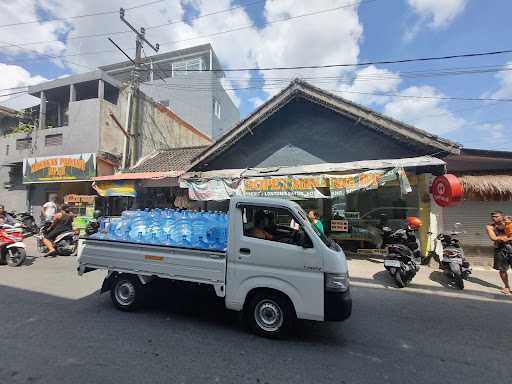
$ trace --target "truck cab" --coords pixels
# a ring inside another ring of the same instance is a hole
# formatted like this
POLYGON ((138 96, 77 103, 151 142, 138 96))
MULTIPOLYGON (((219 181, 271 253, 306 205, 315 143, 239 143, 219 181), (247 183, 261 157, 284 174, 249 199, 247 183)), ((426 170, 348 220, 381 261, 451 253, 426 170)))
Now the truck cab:
POLYGON ((248 319, 249 323, 256 321, 252 328, 258 333, 274 332, 283 315, 275 300, 277 296, 289 303, 293 310, 291 316, 303 319, 322 321, 327 320, 344 320, 351 315, 351 301, 347 263, 344 253, 337 244, 329 240, 311 225, 305 213, 299 205, 291 201, 276 199, 254 198, 233 198, 230 204, 229 242, 227 255, 228 259, 227 268, 226 305, 228 309, 248 311, 246 306, 255 307, 249 311, 254 320, 248 319), (297 231, 291 227, 291 220, 300 226, 297 231), (261 301, 254 303, 255 295, 261 301))

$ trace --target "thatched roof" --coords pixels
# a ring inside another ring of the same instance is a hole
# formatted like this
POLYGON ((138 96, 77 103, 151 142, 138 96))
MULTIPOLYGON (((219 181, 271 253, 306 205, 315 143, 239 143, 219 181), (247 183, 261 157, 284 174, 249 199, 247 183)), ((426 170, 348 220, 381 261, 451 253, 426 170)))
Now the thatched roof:
POLYGON ((463 175, 465 176, 458 176, 462 183, 464 191, 464 195, 466 198, 482 200, 512 200, 512 175, 463 175))

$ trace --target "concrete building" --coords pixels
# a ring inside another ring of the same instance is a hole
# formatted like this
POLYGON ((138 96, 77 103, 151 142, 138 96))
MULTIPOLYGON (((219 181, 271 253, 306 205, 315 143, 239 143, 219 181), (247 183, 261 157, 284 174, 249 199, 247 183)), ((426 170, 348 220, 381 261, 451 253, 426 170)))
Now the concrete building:
MULTIPOLYGON (((169 108, 186 121, 210 137, 217 138, 229 130, 238 122, 240 117, 238 109, 221 84, 221 78, 225 75, 211 45, 205 44, 193 47, 147 57, 145 63, 147 70, 147 75, 141 87, 145 94, 169 108)), ((121 63, 100 67, 110 76, 121 82, 128 82, 131 77, 132 63, 127 61, 121 63)))
MULTIPOLYGON (((127 86, 101 70, 91 72, 53 80, 29 87, 28 92, 32 95, 40 98, 40 105, 34 108, 33 129, 20 133, 5 130, 0 138, 0 160, 1 170, 0 201, 10 209, 23 210, 31 208, 38 217, 41 205, 54 195, 61 203, 68 194, 94 195, 91 185, 91 177, 112 174, 116 168, 121 168, 125 145, 129 95, 127 86)), ((142 157, 158 149, 212 144, 212 140, 166 107, 159 104, 142 93, 139 127, 138 156, 142 157)))

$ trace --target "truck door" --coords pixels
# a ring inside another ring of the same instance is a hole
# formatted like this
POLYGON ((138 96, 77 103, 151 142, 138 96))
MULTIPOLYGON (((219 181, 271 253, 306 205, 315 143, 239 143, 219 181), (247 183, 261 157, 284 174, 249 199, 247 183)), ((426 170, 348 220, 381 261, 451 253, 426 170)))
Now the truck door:
POLYGON ((301 222, 288 208, 239 204, 231 220, 238 220, 239 224, 231 227, 236 229, 239 233, 230 235, 233 240, 230 245, 227 278, 228 283, 226 292, 227 304, 235 309, 240 309, 248 292, 255 288, 272 288, 280 291, 288 296, 292 301, 299 318, 318 320, 323 320, 323 292, 324 288, 323 269, 321 252, 313 247, 313 243, 308 238, 302 228, 298 230, 291 228, 301 222))

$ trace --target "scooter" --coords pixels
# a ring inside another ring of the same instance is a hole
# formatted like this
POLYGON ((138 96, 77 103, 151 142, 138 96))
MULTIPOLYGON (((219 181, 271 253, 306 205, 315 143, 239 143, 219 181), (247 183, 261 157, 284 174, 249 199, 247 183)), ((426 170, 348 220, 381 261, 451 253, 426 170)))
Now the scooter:
MULTIPOLYGON (((456 236, 461 233, 455 230, 448 234, 440 234, 436 236, 434 240, 431 240, 432 248, 429 253, 439 264, 439 268, 451 277, 457 287, 462 290, 464 289, 464 280, 467 280, 472 272, 469 262, 465 259, 463 250, 456 236)), ((430 231, 428 235, 432 236, 433 235, 430 231)), ((461 224, 456 223, 456 226, 461 224)))
POLYGON ((4 265, 6 264, 10 266, 15 267, 22 265, 25 261, 26 257, 26 252, 25 245, 23 242, 23 234, 21 230, 15 227, 5 224, 0 227, 0 265, 4 265))
POLYGON ((408 228, 398 230, 394 232, 388 227, 382 228, 383 234, 383 244, 387 249, 388 254, 384 260, 384 266, 393 278, 399 288, 404 288, 410 283, 420 269, 421 258, 419 242, 416 236, 415 231, 408 228))
MULTIPOLYGON (((53 244, 58 255, 64 256, 68 256, 73 254, 77 251, 78 245, 79 235, 79 231, 75 230, 71 230, 63 233, 57 236, 53 242, 53 244)), ((49 250, 43 241, 44 238, 48 232, 51 222, 50 221, 43 223, 39 231, 39 234, 35 235, 37 242, 37 247, 39 252, 45 254, 49 252, 49 250)))
POLYGON ((33 216, 31 212, 32 211, 21 212, 19 213, 15 211, 13 211, 9 213, 15 220, 21 224, 24 231, 27 234, 31 235, 36 233, 40 230, 39 229, 33 216))
POLYGON ((85 229, 85 234, 86 236, 90 236, 96 233, 97 233, 101 226, 102 218, 102 212, 99 210, 95 210, 93 214, 93 218, 90 220, 85 229))

